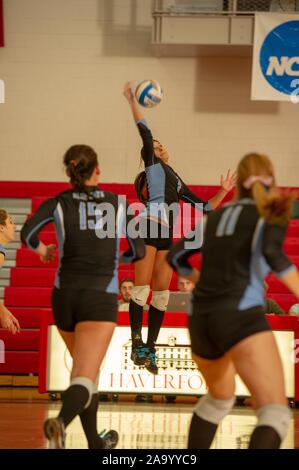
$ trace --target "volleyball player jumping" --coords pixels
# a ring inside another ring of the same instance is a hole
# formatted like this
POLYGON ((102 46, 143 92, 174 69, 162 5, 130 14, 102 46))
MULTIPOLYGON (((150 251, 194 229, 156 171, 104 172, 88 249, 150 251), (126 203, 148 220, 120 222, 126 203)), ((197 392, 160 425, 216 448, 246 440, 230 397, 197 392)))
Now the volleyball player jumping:
POLYGON ((169 299, 169 286, 172 275, 172 270, 166 261, 166 256, 172 244, 173 230, 174 221, 171 213, 166 210, 169 206, 182 200, 195 206, 201 204, 205 213, 217 207, 226 195, 235 186, 235 175, 228 173, 226 178, 221 177, 221 189, 214 197, 207 202, 201 199, 193 193, 189 189, 173 169, 168 165, 169 155, 165 147, 158 141, 153 138, 150 130, 137 104, 132 91, 130 82, 126 82, 123 93, 129 104, 135 122, 143 142, 141 156, 145 166, 145 173, 141 173, 136 180, 137 191, 139 198, 143 201, 143 185, 146 184, 148 192, 145 215, 147 234, 145 238, 146 250, 145 258, 135 264, 135 284, 130 303, 130 319, 132 343, 132 351, 131 358, 136 365, 145 365, 150 372, 157 374, 158 370, 156 362, 155 346, 169 299), (148 333, 146 345, 142 340, 142 326, 143 310, 150 292, 150 283, 152 283, 152 298, 148 314, 148 333), (165 213, 158 212, 161 205, 165 207, 165 213), (155 231, 158 236, 151 236, 155 231))

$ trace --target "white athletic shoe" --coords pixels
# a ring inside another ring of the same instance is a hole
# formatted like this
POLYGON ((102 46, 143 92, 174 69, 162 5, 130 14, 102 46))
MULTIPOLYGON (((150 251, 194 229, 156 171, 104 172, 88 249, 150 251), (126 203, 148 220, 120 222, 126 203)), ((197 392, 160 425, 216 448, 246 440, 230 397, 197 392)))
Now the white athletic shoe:
POLYGON ((50 418, 45 421, 44 426, 44 433, 47 438, 49 441, 49 448, 52 449, 64 449, 65 447, 65 441, 66 435, 64 425, 61 419, 57 418, 50 418))

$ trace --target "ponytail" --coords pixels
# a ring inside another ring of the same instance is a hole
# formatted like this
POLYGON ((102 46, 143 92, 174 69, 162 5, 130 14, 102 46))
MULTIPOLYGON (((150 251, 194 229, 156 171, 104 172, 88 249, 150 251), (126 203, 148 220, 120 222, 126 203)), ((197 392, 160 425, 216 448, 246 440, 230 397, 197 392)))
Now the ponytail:
POLYGON ((98 160, 96 152, 90 147, 86 145, 74 145, 68 149, 64 156, 63 160, 66 170, 67 175, 69 176, 71 185, 76 189, 89 193, 88 188, 85 184, 86 180, 90 178, 94 170, 98 164, 98 160))
POLYGON ((297 196, 295 191, 284 192, 275 187, 268 190, 265 187, 261 182, 255 182, 251 189, 253 198, 254 198, 259 214, 270 224, 285 225, 291 217, 293 203, 297 196))
POLYGON ((292 208, 292 204, 298 195, 293 191, 283 191, 278 189, 276 185, 274 170, 271 160, 265 155, 253 152, 244 156, 239 163, 237 171, 237 184, 236 199, 249 198, 253 198, 256 204, 257 209, 259 213, 268 223, 272 224, 285 225, 291 217, 292 208))

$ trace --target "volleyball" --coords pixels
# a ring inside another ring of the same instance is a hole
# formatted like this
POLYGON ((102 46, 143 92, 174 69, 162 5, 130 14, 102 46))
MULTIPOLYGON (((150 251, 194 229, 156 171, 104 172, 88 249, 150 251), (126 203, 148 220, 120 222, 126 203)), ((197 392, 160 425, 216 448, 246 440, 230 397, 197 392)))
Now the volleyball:
POLYGON ((157 81, 151 80, 144 80, 136 87, 135 94, 137 100, 139 104, 143 106, 148 108, 153 107, 160 103, 163 95, 162 89, 160 85, 157 81))

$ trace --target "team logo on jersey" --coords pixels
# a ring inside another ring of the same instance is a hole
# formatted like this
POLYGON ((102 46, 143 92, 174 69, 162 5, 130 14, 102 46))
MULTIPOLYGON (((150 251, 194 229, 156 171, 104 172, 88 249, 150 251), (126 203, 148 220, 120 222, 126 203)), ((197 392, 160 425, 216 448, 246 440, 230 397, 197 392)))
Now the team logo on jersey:
POLYGON ((294 94, 294 89, 299 85, 299 20, 292 20, 281 24, 273 29, 266 37, 262 45, 260 53, 260 66, 264 77, 271 86, 277 90, 285 94, 290 95, 294 94))

